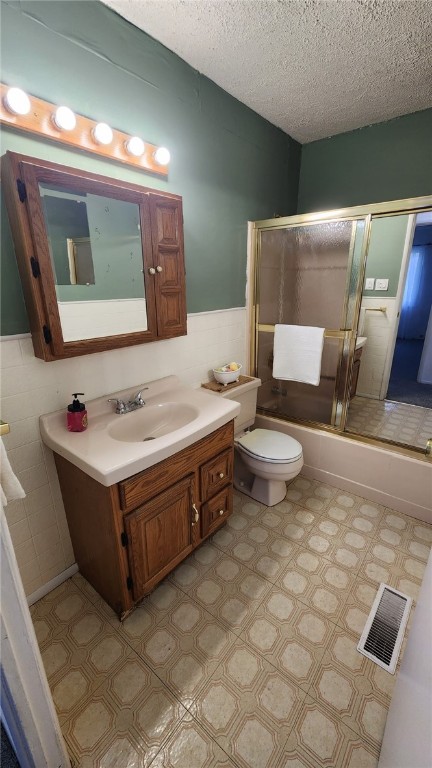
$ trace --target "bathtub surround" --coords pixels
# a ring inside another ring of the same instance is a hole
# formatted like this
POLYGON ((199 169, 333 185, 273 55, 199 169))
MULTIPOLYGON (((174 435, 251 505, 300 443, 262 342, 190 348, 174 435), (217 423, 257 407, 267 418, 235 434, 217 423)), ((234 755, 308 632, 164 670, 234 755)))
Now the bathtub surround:
POLYGON ((87 400, 168 375, 175 372, 183 382, 197 387, 209 378, 211 369, 230 360, 246 361, 246 309, 238 308, 188 315, 188 335, 181 338, 48 363, 34 357, 31 337, 2 339, 0 343, 1 377, 1 392, 0 413, 12 428, 4 441, 12 466, 27 494, 26 499, 12 502, 5 509, 26 593, 33 601, 58 583, 72 574, 76 567, 52 452, 41 443, 38 420, 40 415, 59 409, 65 409, 72 391, 83 391, 87 400))
POLYGON ((306 427, 299 424, 282 422, 274 418, 262 415, 257 415, 255 426, 267 429, 276 428, 293 437, 300 442, 303 448, 304 464, 302 474, 306 477, 332 485, 368 499, 373 502, 386 506, 429 524, 432 524, 432 463, 425 458, 412 458, 397 452, 306 427))

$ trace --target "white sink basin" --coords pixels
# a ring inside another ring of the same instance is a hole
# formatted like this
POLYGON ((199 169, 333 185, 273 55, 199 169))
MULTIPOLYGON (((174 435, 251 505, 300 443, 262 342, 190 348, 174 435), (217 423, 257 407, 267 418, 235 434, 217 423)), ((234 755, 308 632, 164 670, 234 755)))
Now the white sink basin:
POLYGON ((367 337, 361 336, 357 336, 356 341, 355 349, 358 349, 364 347, 366 343, 367 339, 367 337))
POLYGON ((193 388, 182 384, 177 376, 171 376, 151 382, 142 383, 97 399, 87 401, 88 429, 80 433, 72 433, 67 431, 65 410, 41 416, 40 423, 42 439, 50 448, 105 486, 110 486, 165 459, 186 448, 236 417, 240 411, 240 406, 237 402, 217 397, 205 390, 193 388), (128 401, 130 396, 144 387, 149 387, 143 394, 146 404, 141 408, 129 413, 120 415, 115 413, 112 403, 107 402, 108 396, 128 401))
POLYGON ((199 416, 198 408, 184 403, 180 404, 169 402, 155 405, 147 405, 140 409, 124 415, 108 428, 108 434, 116 440, 127 442, 139 442, 157 439, 175 431, 188 424, 199 416))

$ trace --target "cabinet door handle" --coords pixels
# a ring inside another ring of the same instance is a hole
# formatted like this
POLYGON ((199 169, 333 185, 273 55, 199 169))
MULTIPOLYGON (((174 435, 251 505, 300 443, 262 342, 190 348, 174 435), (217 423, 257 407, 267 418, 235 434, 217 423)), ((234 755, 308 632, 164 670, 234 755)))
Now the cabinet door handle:
POLYGON ((150 275, 154 275, 156 272, 155 268, 151 267, 150 266, 149 270, 148 270, 150 275))
POLYGON ((222 472, 219 473, 219 478, 222 479, 224 478, 224 473, 222 472))
POLYGON ((199 521, 199 513, 195 504, 195 503, 192 504, 193 512, 193 520, 192 525, 194 525, 198 523, 199 521))
POLYGON ((224 511, 222 508, 219 512, 219 515, 222 516, 223 516, 224 512, 224 511))
POLYGON ((162 266, 158 265, 156 268, 156 271, 159 273, 161 273, 163 270, 162 266))

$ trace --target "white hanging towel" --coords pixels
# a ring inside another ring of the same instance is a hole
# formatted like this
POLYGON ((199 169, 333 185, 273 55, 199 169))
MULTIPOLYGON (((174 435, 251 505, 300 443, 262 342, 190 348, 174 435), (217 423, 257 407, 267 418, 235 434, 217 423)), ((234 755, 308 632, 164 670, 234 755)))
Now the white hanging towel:
POLYGON ((6 506, 8 501, 25 497, 25 493, 18 479, 12 469, 2 440, 0 438, 0 502, 2 507, 6 506))
POLYGON ((318 386, 320 381, 321 363, 324 340, 324 328, 304 326, 275 324, 274 347, 273 378, 281 380, 289 380, 302 382, 318 386))

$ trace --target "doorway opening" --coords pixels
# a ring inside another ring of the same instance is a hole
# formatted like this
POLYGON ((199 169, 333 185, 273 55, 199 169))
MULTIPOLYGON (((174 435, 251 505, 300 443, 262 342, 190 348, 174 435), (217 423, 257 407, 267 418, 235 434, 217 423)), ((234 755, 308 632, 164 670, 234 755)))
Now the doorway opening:
POLYGON ((390 376, 385 399, 428 408, 432 408, 432 228, 432 213, 421 213, 417 218, 408 266, 400 311, 398 328, 390 376))

